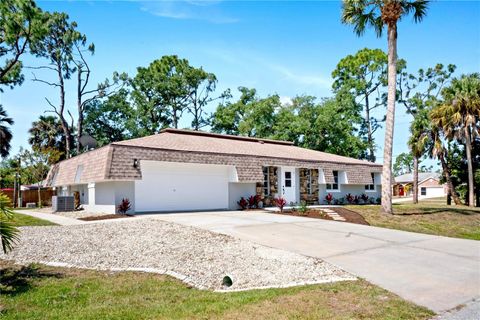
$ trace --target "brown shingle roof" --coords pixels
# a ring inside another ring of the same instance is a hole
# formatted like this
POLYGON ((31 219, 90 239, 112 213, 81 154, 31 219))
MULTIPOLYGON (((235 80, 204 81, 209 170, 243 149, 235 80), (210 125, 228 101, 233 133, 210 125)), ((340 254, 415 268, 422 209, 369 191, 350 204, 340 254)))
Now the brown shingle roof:
POLYGON ((343 170, 347 172, 350 183, 358 184, 367 183, 371 180, 370 172, 380 172, 381 165, 355 159, 293 146, 291 142, 224 135, 185 130, 166 129, 158 134, 141 138, 112 143, 106 146, 60 162, 52 167, 47 178, 47 185, 56 186, 112 180, 128 180, 141 179, 141 168, 132 166, 134 159, 143 160, 149 160, 232 165, 237 168, 239 182, 256 182, 261 181, 263 177, 261 167, 267 165, 313 168, 322 167, 325 173, 325 177, 328 183, 333 182, 332 170, 343 170), (79 166, 82 166, 82 174, 75 180, 79 166))
POLYGON ((112 143, 114 145, 133 146, 171 150, 175 150, 224 154, 257 156, 312 161, 328 162, 350 164, 377 165, 370 162, 318 151, 302 148, 294 146, 292 142, 272 140, 210 133, 189 130, 169 129, 165 129, 158 134, 145 137, 112 143))

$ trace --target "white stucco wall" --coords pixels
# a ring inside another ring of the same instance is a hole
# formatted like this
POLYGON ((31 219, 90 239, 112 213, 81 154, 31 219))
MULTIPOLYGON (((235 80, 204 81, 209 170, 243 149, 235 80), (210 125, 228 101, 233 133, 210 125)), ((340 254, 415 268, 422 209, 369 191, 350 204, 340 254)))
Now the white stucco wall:
POLYGON ((229 183, 229 207, 227 207, 231 210, 235 210, 239 209, 239 207, 237 203, 240 199, 242 196, 246 199, 251 196, 256 194, 256 184, 254 183, 229 183))
POLYGON ((147 161, 141 160, 140 165, 143 179, 135 181, 135 204, 136 212, 164 212, 198 210, 228 209, 229 203, 228 185, 231 180, 235 179, 231 166, 221 165, 165 162, 159 161, 147 161))

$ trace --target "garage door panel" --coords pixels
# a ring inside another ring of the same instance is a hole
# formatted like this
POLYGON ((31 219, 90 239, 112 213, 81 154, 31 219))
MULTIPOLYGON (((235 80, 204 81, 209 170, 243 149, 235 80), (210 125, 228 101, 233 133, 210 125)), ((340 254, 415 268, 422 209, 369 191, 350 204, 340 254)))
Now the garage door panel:
POLYGON ((136 181, 135 185, 136 209, 137 212, 156 211, 208 210, 217 209, 224 209, 228 207, 228 166, 195 164, 161 162, 155 161, 141 161, 142 180, 136 181))

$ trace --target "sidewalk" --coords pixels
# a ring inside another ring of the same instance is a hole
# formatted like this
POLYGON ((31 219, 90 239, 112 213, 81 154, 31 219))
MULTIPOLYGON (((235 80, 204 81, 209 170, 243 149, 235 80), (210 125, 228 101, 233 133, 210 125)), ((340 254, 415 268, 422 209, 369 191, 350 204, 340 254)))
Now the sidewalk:
POLYGON ((75 225, 84 224, 87 222, 73 218, 66 217, 48 213, 34 212, 36 211, 26 210, 19 210, 17 211, 13 210, 17 213, 26 215, 34 217, 39 219, 46 220, 59 225, 75 225))

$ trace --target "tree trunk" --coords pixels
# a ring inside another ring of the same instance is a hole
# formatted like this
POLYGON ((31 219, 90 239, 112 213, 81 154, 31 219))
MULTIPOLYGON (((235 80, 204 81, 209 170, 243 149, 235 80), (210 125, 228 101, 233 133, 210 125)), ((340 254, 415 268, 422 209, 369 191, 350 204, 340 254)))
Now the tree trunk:
POLYGON ((416 204, 418 203, 418 166, 419 168, 418 157, 416 156, 414 156, 413 161, 414 170, 413 171, 413 203, 416 204))
POLYGON ((369 96, 366 92, 365 95, 365 120, 367 127, 367 140, 369 148, 369 161, 374 162, 376 161, 375 156, 374 152, 375 152, 374 148, 372 132, 371 124, 370 119, 369 97, 369 96))
POLYGON ((78 113, 77 126, 77 130, 76 149, 77 155, 81 153, 81 146, 80 139, 83 133, 83 117, 82 96, 82 73, 80 69, 80 67, 77 71, 77 107, 78 113))
POLYGON ((396 89, 396 80, 397 72, 396 68, 397 60, 397 28, 396 24, 388 24, 388 85, 387 106, 387 110, 385 132, 384 152, 382 176, 382 200, 381 200, 383 212, 389 214, 393 214, 392 201, 392 159, 393 143, 394 123, 395 111, 396 89))
POLYGON ((447 192, 453 199, 455 204, 457 205, 461 205, 462 204, 453 186, 451 179, 450 171, 445 160, 445 156, 442 150, 439 154, 439 158, 441 163, 443 172, 445 176, 448 191, 447 192))
POLYGON ((475 206, 474 205, 474 183, 473 172, 472 153, 472 149, 470 131, 469 126, 465 126, 465 146, 467 159, 468 171, 468 205, 471 207, 475 206))
POLYGON ((66 121, 64 116, 65 100, 65 88, 63 76, 62 71, 62 65, 59 61, 57 64, 57 71, 59 80, 60 96, 60 101, 59 110, 56 112, 59 117, 60 118, 65 137, 65 154, 67 159, 70 158, 71 150, 71 131, 66 121))
POLYGON ((41 196, 41 190, 40 181, 37 185, 38 187, 38 207, 40 208, 42 207, 41 196))

